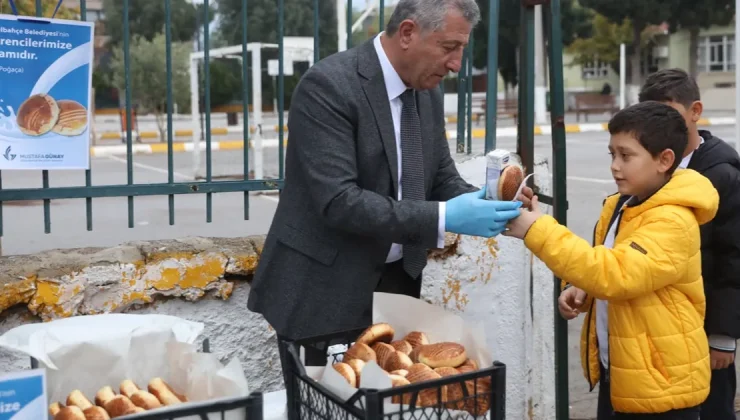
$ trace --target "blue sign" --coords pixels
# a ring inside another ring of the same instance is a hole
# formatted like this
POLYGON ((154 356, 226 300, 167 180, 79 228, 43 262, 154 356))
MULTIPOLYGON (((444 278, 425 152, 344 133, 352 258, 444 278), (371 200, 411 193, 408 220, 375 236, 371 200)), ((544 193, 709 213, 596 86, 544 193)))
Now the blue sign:
POLYGON ((48 418, 48 404, 46 392, 46 377, 44 369, 34 369, 0 376, 0 420, 38 420, 48 418))
POLYGON ((58 19, 34 19, 9 15, 0 15, 0 169, 89 169, 90 145, 90 126, 93 116, 90 110, 93 58, 93 23, 58 19))

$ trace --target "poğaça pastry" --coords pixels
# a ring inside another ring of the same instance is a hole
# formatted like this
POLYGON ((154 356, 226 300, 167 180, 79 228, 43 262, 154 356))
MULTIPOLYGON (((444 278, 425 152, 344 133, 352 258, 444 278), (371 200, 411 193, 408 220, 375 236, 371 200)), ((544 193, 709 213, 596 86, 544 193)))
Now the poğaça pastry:
POLYGON ((524 172, 521 167, 515 164, 511 164, 505 167, 501 173, 498 183, 498 196, 501 201, 511 201, 516 198, 516 194, 520 186, 524 179, 524 172))
MULTIPOLYGON (((395 331, 392 326, 386 323, 377 323, 365 330, 345 353, 341 362, 336 363, 332 366, 352 387, 360 388, 362 384, 360 373, 367 362, 374 361, 389 375, 393 388, 409 385, 475 371, 479 370, 477 362, 469 357, 463 344, 452 342, 431 343, 427 335, 420 331, 413 331, 400 338, 395 337, 395 331)), ((490 376, 439 387, 434 387, 418 392, 415 406, 424 407, 441 405, 446 408, 466 411, 476 416, 484 415, 490 407, 490 376), (462 388, 463 384, 467 389, 468 399, 462 388)), ((410 404, 414 393, 393 397, 393 403, 410 404)), ((519 188, 520 180, 515 189, 519 188)))
POLYGON ((59 116, 57 121, 52 130, 55 133, 66 136, 76 136, 82 134, 86 129, 88 122, 88 110, 81 104, 72 100, 59 100, 57 103, 59 107, 59 116))
POLYGON ((16 122, 21 132, 30 136, 39 136, 45 134, 53 129, 58 120, 60 112, 60 108, 56 100, 48 94, 37 94, 29 97, 21 104, 18 110, 16 122))
POLYGON ((57 402, 50 405, 49 412, 53 420, 108 420, 127 415, 148 411, 159 407, 176 405, 188 401, 184 396, 176 392, 161 378, 153 378, 147 385, 147 389, 140 389, 132 380, 125 380, 119 385, 119 395, 109 386, 101 388, 95 395, 94 404, 80 390, 72 390, 64 404, 57 402))

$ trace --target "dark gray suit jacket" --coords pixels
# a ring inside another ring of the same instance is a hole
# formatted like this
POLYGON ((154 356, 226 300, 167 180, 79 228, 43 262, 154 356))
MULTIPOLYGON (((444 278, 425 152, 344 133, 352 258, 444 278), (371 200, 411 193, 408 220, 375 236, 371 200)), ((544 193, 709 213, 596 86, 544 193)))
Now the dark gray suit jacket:
POLYGON ((295 339, 366 326, 371 320, 372 295, 377 285, 392 243, 419 244, 436 249, 438 237, 438 201, 446 201, 462 193, 477 190, 459 176, 446 139, 443 98, 439 89, 418 92, 417 98, 422 130, 426 201, 396 201, 398 178, 396 142, 390 107, 381 67, 373 42, 369 40, 355 48, 324 58, 306 72, 297 86, 292 97, 288 126, 290 138, 286 151, 285 184, 251 287, 248 308, 263 315, 278 334, 295 339))

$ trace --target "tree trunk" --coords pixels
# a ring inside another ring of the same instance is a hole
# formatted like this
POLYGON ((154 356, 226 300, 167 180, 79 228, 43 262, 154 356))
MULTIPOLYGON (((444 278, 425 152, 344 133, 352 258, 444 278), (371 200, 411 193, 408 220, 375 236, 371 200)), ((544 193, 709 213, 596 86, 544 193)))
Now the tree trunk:
POLYGON ((633 22, 633 39, 632 44, 633 50, 633 54, 631 58, 631 65, 630 84, 634 86, 640 86, 642 82, 641 62, 642 54, 641 35, 644 28, 643 24, 637 22, 633 22))
POLYGON ((689 28, 689 32, 690 36, 689 41, 689 73, 695 80, 698 75, 698 55, 699 37, 700 29, 698 26, 694 26, 689 28))
POLYGON ((165 123, 164 119, 164 115, 158 110, 156 110, 155 113, 155 118, 158 128, 159 132, 160 140, 161 143, 165 143, 167 140, 167 135, 165 123))

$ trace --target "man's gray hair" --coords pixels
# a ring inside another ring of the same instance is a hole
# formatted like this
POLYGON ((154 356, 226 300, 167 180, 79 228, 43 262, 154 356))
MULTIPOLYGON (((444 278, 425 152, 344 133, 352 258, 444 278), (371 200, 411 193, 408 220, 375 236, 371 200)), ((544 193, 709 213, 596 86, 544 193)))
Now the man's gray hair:
POLYGON ((456 10, 474 27, 480 21, 480 10, 476 0, 399 0, 392 14, 386 27, 385 31, 389 36, 393 36, 399 29, 401 22, 407 19, 414 21, 424 32, 441 30, 444 26, 446 16, 451 10, 456 10))

